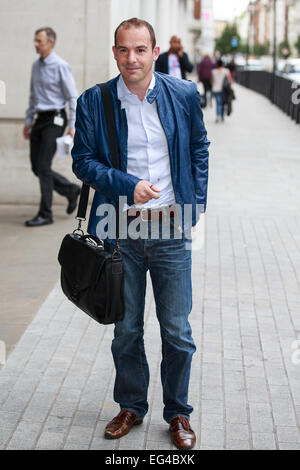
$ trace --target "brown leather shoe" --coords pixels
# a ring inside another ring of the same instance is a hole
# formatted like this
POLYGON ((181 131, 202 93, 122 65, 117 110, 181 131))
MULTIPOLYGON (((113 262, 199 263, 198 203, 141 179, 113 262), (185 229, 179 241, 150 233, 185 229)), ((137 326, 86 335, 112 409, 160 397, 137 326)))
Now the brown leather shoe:
POLYGON ((195 434, 190 425, 189 421, 186 417, 182 416, 178 416, 171 420, 169 429, 172 434, 173 442, 178 449, 192 449, 196 442, 196 438, 195 434))
POLYGON ((132 412, 126 409, 122 409, 117 416, 112 419, 107 425, 105 429, 105 438, 110 439, 114 439, 119 438, 127 434, 130 430, 133 425, 141 424, 143 420, 139 418, 132 412))

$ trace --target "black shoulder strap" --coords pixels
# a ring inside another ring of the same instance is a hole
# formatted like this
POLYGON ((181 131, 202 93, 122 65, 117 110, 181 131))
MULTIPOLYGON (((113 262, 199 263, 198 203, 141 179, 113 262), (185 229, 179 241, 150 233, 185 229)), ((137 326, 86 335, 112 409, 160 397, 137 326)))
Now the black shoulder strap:
POLYGON ((114 168, 119 169, 119 158, 117 141, 115 123, 112 102, 109 87, 106 83, 98 84, 101 91, 102 96, 102 100, 104 111, 109 142, 112 162, 114 168))
MULTIPOLYGON (((112 102, 109 87, 107 83, 96 84, 101 90, 103 107, 105 117, 111 155, 113 167, 119 170, 119 157, 117 141, 115 123, 112 102)), ((83 184, 81 190, 80 198, 78 208, 76 219, 81 220, 85 220, 90 188, 89 185, 83 184)), ((117 218, 117 222, 116 226, 117 238, 119 233, 119 225, 118 208, 119 210, 118 203, 116 207, 117 218)))

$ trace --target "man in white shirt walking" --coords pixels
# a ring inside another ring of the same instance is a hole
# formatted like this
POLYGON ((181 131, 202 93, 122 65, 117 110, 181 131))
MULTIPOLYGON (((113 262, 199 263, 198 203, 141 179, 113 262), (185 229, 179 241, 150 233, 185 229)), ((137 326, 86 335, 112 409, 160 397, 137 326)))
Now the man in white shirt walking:
POLYGON ((70 182, 67 178, 51 169, 52 160, 56 150, 56 138, 62 137, 67 125, 67 117, 65 109, 66 103, 69 102, 69 119, 67 133, 74 137, 76 102, 78 94, 70 66, 53 51, 56 39, 56 33, 51 27, 39 28, 35 33, 34 45, 40 58, 33 63, 31 77, 29 106, 26 112, 25 123, 23 133, 25 139, 30 139, 30 155, 32 171, 39 178, 41 194, 40 207, 37 215, 32 219, 25 222, 26 227, 36 227, 53 223, 52 210, 52 197, 53 189, 59 194, 67 198, 67 213, 70 214, 75 210, 80 190, 79 186, 70 182))

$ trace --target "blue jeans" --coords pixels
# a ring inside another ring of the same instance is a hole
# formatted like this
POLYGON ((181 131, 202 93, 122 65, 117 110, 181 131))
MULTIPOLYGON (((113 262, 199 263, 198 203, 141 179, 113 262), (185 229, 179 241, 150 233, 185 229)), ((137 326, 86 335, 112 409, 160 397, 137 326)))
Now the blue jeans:
POLYGON ((163 417, 169 423, 176 415, 182 415, 188 418, 193 409, 187 402, 189 381, 192 356, 196 349, 191 333, 191 327, 187 319, 192 307, 191 267, 191 251, 186 249, 186 238, 178 239, 162 239, 161 234, 158 240, 132 239, 120 240, 120 247, 123 257, 124 277, 125 317, 122 321, 115 324, 114 337, 112 344, 112 352, 116 370, 116 376, 114 390, 114 400, 123 408, 133 411, 139 418, 143 418, 148 410, 147 396, 149 381, 149 370, 144 345, 144 314, 146 283, 146 273, 149 268, 156 306, 156 313, 159 322, 162 344, 161 379, 163 390, 163 398, 164 406, 163 417))
POLYGON ((216 99, 216 110, 217 116, 224 117, 224 93, 222 92, 214 92, 214 95, 216 99))

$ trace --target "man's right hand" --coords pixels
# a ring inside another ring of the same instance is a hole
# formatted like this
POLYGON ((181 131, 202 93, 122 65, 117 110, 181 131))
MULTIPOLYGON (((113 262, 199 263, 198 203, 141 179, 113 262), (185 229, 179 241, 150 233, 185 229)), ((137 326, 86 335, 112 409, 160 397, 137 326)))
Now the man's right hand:
POLYGON ((29 139, 30 137, 31 129, 31 125, 25 125, 23 129, 23 135, 25 139, 29 139))
POLYGON ((177 54, 179 58, 182 58, 183 56, 184 50, 182 44, 181 46, 178 50, 177 54))
POLYGON ((153 185, 148 181, 144 180, 141 180, 136 184, 134 192, 134 203, 137 204, 143 204, 154 198, 154 199, 158 199, 160 197, 159 192, 160 194, 160 190, 153 185))

